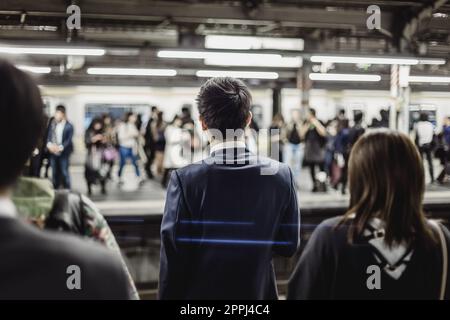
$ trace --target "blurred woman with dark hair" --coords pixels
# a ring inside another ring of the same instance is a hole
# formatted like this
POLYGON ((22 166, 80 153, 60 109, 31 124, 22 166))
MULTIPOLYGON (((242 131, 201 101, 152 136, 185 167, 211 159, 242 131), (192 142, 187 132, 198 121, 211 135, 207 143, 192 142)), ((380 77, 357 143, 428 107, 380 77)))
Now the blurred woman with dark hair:
POLYGON ((349 172, 350 206, 345 216, 333 218, 322 222, 313 233, 290 280, 288 298, 293 299, 425 299, 450 298, 450 290, 446 290, 448 267, 448 245, 450 234, 445 227, 433 221, 426 219, 422 208, 425 186, 425 179, 421 157, 412 140, 402 133, 386 130, 376 130, 362 136, 354 146, 349 159, 349 172))
POLYGON ((104 133, 104 124, 102 120, 96 117, 91 123, 85 134, 85 143, 87 150, 87 155, 85 167, 85 177, 89 195, 92 195, 92 186, 100 182, 102 194, 106 194, 106 184, 108 169, 104 161, 103 154, 106 147, 106 137, 104 133))

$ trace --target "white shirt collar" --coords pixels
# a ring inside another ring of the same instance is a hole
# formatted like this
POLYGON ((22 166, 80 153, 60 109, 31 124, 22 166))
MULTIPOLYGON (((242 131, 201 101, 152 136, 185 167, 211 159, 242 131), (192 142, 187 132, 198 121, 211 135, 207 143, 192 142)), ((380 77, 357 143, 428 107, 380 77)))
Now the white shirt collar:
POLYGON ((64 125, 68 122, 67 121, 63 119, 62 121, 61 119, 61 121, 57 123, 57 127, 58 125, 64 127, 62 126, 66 126, 64 125))
POLYGON ((16 215, 16 208, 14 204, 9 198, 1 197, 0 198, 0 217, 5 217, 14 218, 16 215))
POLYGON ((225 141, 216 143, 210 146, 210 153, 211 154, 219 150, 230 148, 245 148, 246 146, 245 142, 241 140, 236 140, 238 141, 225 141))

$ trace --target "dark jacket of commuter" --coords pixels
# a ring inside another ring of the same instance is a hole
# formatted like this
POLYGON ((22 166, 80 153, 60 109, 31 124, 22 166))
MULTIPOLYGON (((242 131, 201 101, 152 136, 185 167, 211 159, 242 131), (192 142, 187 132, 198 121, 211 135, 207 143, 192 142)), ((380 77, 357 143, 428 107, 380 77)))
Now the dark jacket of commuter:
POLYGON ((42 231, 18 218, 16 208, 11 199, 12 188, 18 178, 44 129, 43 103, 37 86, 28 75, 6 62, 0 62, 0 135, 0 144, 7 157, 0 157, 0 299, 125 299, 129 297, 126 275, 116 254, 100 246, 72 236, 42 231))
MULTIPOLYGON (((447 280, 443 271, 444 259, 443 248, 449 248, 450 234, 446 228, 425 218, 422 208, 422 201, 425 187, 423 167, 419 153, 410 139, 405 135, 397 132, 385 130, 376 131, 361 137, 352 150, 349 163, 350 206, 346 216, 326 220, 317 227, 310 239, 289 282, 288 299, 439 299, 442 289, 443 277, 447 280)), ((448 288, 444 297, 450 298, 448 288)))
POLYGON ((73 142, 72 142, 74 131, 73 125, 67 121, 66 110, 64 106, 60 105, 56 107, 54 119, 51 125, 47 139, 47 148, 50 154, 50 161, 52 169, 52 177, 55 190, 61 187, 65 189, 71 189, 71 182, 69 170, 69 166, 70 156, 73 151, 73 142))
POLYGON ((243 130, 250 122, 251 114, 249 110, 251 97, 247 87, 241 81, 229 78, 213 78, 205 83, 198 96, 198 106, 203 129, 208 131, 211 143, 211 156, 203 161, 174 171, 169 184, 161 231, 162 242, 159 299, 277 299, 277 293, 272 258, 274 253, 289 257, 296 252, 299 241, 299 211, 292 173, 287 165, 266 158, 258 159, 246 149, 243 130), (215 138, 225 134, 226 129, 240 129, 237 141, 215 138), (212 138, 212 128, 217 129, 216 134, 212 138))

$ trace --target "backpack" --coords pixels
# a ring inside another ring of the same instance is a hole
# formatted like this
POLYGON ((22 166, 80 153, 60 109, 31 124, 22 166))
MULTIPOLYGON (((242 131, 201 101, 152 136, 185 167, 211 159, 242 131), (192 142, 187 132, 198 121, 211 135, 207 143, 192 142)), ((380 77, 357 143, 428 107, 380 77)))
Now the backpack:
POLYGON ((55 197, 53 202, 53 206, 45 222, 45 229, 59 231, 63 231, 79 235, 83 235, 85 230, 84 216, 85 216, 84 206, 81 194, 76 193, 66 190, 57 190, 55 193, 55 197))

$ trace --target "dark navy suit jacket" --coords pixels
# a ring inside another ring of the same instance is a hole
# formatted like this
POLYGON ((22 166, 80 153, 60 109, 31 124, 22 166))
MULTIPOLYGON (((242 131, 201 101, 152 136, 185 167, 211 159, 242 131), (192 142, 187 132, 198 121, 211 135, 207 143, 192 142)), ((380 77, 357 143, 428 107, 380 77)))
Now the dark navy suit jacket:
POLYGON ((274 253, 291 257, 299 247, 300 217, 293 177, 288 166, 266 158, 258 159, 246 149, 241 149, 223 149, 213 153, 211 157, 173 172, 168 187, 166 205, 161 228, 161 255, 159 299, 277 299, 276 283, 272 259, 274 253), (269 175, 263 174, 265 169, 276 173, 269 175))
MULTIPOLYGON (((69 122, 67 121, 64 128, 63 132, 62 141, 63 150, 60 156, 69 156, 73 151, 73 143, 72 141, 74 133, 74 129, 73 125, 69 122)), ((48 133, 47 142, 52 142, 56 141, 55 134, 56 123, 55 120, 52 124, 51 128, 48 133)))

